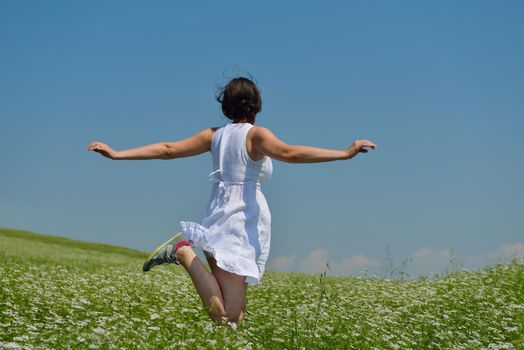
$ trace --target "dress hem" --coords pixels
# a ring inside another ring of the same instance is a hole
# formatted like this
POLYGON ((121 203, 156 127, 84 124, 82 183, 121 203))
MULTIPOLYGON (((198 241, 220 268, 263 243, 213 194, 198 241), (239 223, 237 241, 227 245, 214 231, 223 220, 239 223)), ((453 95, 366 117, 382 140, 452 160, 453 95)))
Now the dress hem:
MULTIPOLYGON (((261 278, 261 274, 256 275, 241 268, 238 268, 239 257, 222 252, 217 252, 207 241, 205 236, 209 229, 195 222, 182 221, 180 224, 183 232, 188 238, 193 248, 200 248, 215 258, 218 267, 228 272, 241 276, 245 276, 245 282, 250 285, 255 285, 259 283, 261 278), (229 262, 235 262, 233 263, 227 263, 229 262)), ((249 259, 243 259, 246 265, 255 264, 257 270, 259 270, 258 265, 249 259)))

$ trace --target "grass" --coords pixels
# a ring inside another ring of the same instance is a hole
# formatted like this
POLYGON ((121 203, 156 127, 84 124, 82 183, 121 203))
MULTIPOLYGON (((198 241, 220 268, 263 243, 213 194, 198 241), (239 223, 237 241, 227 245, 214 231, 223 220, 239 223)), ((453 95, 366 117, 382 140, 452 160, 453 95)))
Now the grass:
POLYGON ((90 243, 20 231, 0 228, 0 349, 285 349, 524 349, 524 264, 517 260, 476 271, 451 272, 436 279, 399 280, 361 277, 343 278, 286 273, 266 272, 261 284, 248 291, 248 314, 243 325, 237 329, 233 326, 216 326, 208 319, 187 275, 180 266, 162 266, 147 274, 140 272, 146 253, 116 246, 90 243))

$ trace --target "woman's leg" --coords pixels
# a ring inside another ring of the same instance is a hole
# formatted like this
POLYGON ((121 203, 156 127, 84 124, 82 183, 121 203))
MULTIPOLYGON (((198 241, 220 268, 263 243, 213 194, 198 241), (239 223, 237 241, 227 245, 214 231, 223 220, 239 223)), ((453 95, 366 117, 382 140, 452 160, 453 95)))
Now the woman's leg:
POLYGON ((212 257, 205 255, 212 270, 211 274, 206 268, 190 246, 183 246, 178 249, 176 254, 178 259, 184 267, 190 276, 200 297, 210 316, 214 320, 218 323, 222 323, 224 316, 228 321, 240 324, 244 316, 246 301, 247 285, 245 282, 245 276, 240 276, 221 269, 216 265, 216 260, 212 257))
POLYGON ((210 317, 218 323, 222 323, 222 318, 227 316, 221 289, 216 277, 208 271, 190 246, 182 246, 176 252, 177 258, 184 267, 190 276, 201 299, 208 312, 210 317))
POLYGON ((235 323, 240 324, 243 319, 246 307, 246 301, 247 285, 245 282, 245 276, 240 276, 226 271, 218 267, 215 259, 211 256, 206 254, 206 258, 213 274, 220 287, 222 294, 222 298, 224 307, 228 320, 235 323))

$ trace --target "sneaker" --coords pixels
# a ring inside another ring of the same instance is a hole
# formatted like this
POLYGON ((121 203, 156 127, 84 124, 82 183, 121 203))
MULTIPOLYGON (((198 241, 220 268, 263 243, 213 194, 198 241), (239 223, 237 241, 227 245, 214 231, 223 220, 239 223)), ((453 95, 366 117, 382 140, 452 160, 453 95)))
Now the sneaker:
POLYGON ((174 236, 170 239, 156 248, 148 257, 146 261, 143 266, 143 271, 146 272, 156 265, 167 264, 173 263, 179 265, 180 263, 176 257, 176 253, 181 246, 190 245, 190 243, 181 231, 174 236))

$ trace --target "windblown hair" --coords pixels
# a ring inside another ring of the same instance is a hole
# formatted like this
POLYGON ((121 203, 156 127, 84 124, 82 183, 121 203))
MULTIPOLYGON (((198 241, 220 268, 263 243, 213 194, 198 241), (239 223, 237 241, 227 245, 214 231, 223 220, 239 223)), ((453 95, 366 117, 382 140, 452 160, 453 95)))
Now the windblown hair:
POLYGON ((223 87, 216 98, 221 105, 222 110, 225 116, 234 121, 240 120, 245 118, 253 122, 257 113, 260 112, 262 104, 260 93, 256 85, 252 80, 243 77, 239 77, 231 80, 223 87))

